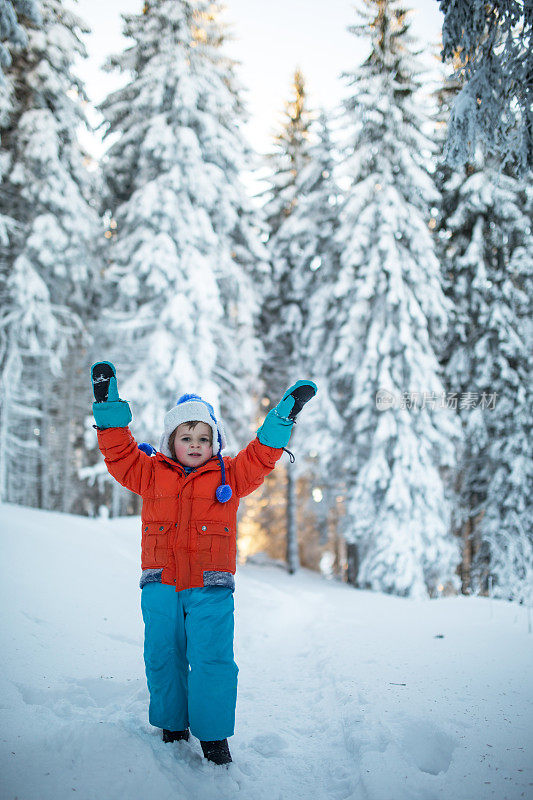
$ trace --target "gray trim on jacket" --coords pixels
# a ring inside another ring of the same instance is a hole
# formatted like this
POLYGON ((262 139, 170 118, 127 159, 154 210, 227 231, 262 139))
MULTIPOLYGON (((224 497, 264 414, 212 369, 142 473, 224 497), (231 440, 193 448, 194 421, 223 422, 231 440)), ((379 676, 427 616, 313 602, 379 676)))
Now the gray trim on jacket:
MULTIPOLYGON (((235 590, 235 583, 233 573, 222 571, 211 571, 205 570, 203 574, 204 587, 219 586, 229 588, 233 591, 235 590)), ((139 587, 142 589, 146 584, 153 582, 161 582, 163 568, 151 568, 142 571, 139 587)))

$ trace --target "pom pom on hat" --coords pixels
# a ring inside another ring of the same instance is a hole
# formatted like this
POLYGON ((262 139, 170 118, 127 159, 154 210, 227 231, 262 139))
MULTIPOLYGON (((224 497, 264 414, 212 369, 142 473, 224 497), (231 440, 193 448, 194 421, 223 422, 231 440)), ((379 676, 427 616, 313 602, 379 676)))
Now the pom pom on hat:
POLYGON ((232 491, 231 487, 227 484, 221 484, 216 490, 216 494, 217 500, 222 503, 226 502, 230 499, 232 495, 232 491))
POLYGON ((144 452, 148 455, 150 456, 155 455, 157 451, 156 450, 151 444, 144 442, 139 444, 138 445, 138 449, 144 452))

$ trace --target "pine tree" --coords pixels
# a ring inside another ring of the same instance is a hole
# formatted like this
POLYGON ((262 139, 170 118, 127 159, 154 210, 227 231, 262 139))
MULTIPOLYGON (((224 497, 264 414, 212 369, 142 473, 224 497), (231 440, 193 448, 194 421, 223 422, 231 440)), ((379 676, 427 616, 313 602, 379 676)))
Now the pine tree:
POLYGON ((310 162, 302 173, 299 183, 299 203, 294 216, 294 236, 298 240, 303 256, 301 269, 307 271, 305 293, 308 311, 305 325, 301 333, 301 360, 304 371, 319 383, 319 393, 308 408, 300 423, 299 443, 306 455, 317 459, 317 473, 322 474, 321 485, 338 487, 342 481, 343 470, 334 453, 341 425, 341 419, 332 403, 328 389, 328 380, 333 353, 333 335, 338 323, 338 304, 332 290, 338 275, 340 264, 340 251, 337 236, 339 224, 339 209, 342 205, 343 195, 337 179, 337 163, 336 148, 325 113, 322 110, 313 129, 316 133, 316 142, 310 150, 310 162))
POLYGON ((458 549, 450 531, 450 509, 445 486, 449 470, 454 469, 454 445, 459 437, 457 422, 446 405, 436 352, 447 326, 449 306, 443 294, 433 238, 429 227, 431 210, 439 198, 428 165, 428 154, 436 148, 423 132, 426 119, 418 103, 421 70, 409 31, 407 12, 393 0, 367 0, 358 13, 365 21, 348 29, 357 36, 370 36, 371 52, 359 69, 347 74, 352 93, 344 103, 346 130, 350 131, 340 170, 351 182, 341 213, 338 240, 341 251, 341 267, 332 294, 337 303, 338 321, 331 346, 333 357, 329 378, 331 396, 345 423, 336 457, 342 459, 346 474, 346 533, 359 586, 410 596, 436 593, 441 586, 456 583, 455 570, 459 560, 458 549))
POLYGON ((302 253, 298 243, 293 244, 293 216, 300 200, 300 179, 303 169, 310 164, 310 131, 312 116, 306 105, 306 90, 302 72, 297 68, 294 77, 291 99, 286 103, 280 131, 275 138, 275 150, 267 156, 271 173, 263 210, 268 232, 268 248, 270 268, 270 278, 266 295, 262 304, 259 326, 260 333, 267 355, 262 367, 262 378, 270 400, 275 404, 280 394, 294 378, 296 370, 301 367, 301 336, 307 317, 308 298, 304 287, 310 274, 309 252, 302 253))
POLYGON ((0 0, 0 84, 4 84, 3 70, 11 65, 12 61, 10 51, 3 43, 7 41, 18 47, 25 48, 28 43, 27 34, 16 15, 18 14, 25 17, 36 25, 41 24, 41 16, 37 0, 0 0))
MULTIPOLYGON (((332 332, 336 327, 337 312, 336 304, 331 292, 339 269, 339 254, 336 239, 341 191, 335 179, 336 165, 335 147, 326 113, 322 111, 309 130, 314 139, 309 149, 309 161, 301 171, 297 180, 297 202, 285 225, 285 237, 290 247, 294 274, 298 281, 299 304, 305 309, 300 330, 295 329, 294 335, 298 342, 299 356, 299 375, 307 375, 318 384, 318 393, 299 419, 292 438, 299 457, 293 469, 298 479, 299 493, 315 518, 321 546, 328 540, 328 519, 342 488, 344 473, 342 462, 336 458, 341 419, 330 398, 327 377, 332 354, 328 349, 332 332), (305 487, 313 487, 311 494, 305 494, 305 487)), ((309 537, 308 532, 300 526, 300 542, 309 537)), ((299 509, 300 518, 304 509, 299 509)), ((316 531, 313 525, 311 535, 316 531)))
MULTIPOLYGON (((263 304, 263 322, 268 321, 271 339, 281 332, 285 337, 285 349, 281 348, 281 340, 268 343, 264 372, 268 404, 277 399, 269 389, 269 379, 277 381, 281 391, 294 379, 306 376, 318 382, 319 392, 300 417, 291 437, 291 447, 298 453, 295 464, 286 468, 290 471, 290 490, 293 510, 290 521, 298 529, 298 550, 307 566, 313 566, 305 556, 328 541, 328 517, 339 490, 342 466, 333 456, 339 425, 338 416, 329 401, 325 378, 328 357, 326 351, 330 326, 335 324, 334 302, 330 302, 330 288, 338 267, 338 255, 335 249, 339 188, 334 180, 335 158, 329 123, 323 110, 314 121, 303 103, 293 101, 287 105, 286 131, 282 132, 276 141, 295 142, 298 135, 290 136, 291 113, 298 105, 307 115, 303 122, 296 121, 307 133, 305 144, 305 161, 295 146, 289 147, 296 163, 303 163, 295 176, 280 171, 280 163, 291 163, 282 157, 283 149, 270 156, 273 173, 268 203, 270 222, 277 233, 271 235, 271 244, 280 243, 278 266, 283 277, 272 285, 268 298, 271 306, 263 304), (286 324, 286 310, 292 300, 296 308, 293 317, 296 323, 292 331, 286 324), (292 373, 286 373, 288 354, 294 366, 292 373), (288 201, 291 213, 283 215, 284 199, 288 201), (281 349, 275 359, 271 356, 276 346, 281 349), (313 501, 309 495, 309 486, 314 487, 313 501), (277 186, 282 187, 281 196, 276 195, 277 186)), ((276 473, 249 504, 248 518, 261 522, 269 543, 269 555, 280 557, 279 528, 291 529, 279 512, 281 473, 276 473)), ((293 572, 297 567, 295 527, 289 548, 284 544, 285 554, 290 548, 293 572)), ((295 76, 294 91, 305 92, 301 73, 295 76)))
MULTIPOLYGON (((296 380, 302 368, 302 335, 307 323, 309 304, 308 284, 312 273, 310 266, 313 256, 301 246, 306 233, 302 231, 302 218, 295 215, 300 201, 300 178, 304 169, 310 162, 310 137, 311 115, 306 106, 305 82, 301 71, 297 69, 294 76, 291 99, 285 104, 285 111, 281 129, 275 140, 275 149, 268 158, 272 170, 268 195, 263 209, 267 225, 270 272, 268 287, 259 318, 259 330, 265 353, 262 369, 262 378, 266 393, 265 410, 277 403, 283 391, 296 380), (293 224, 298 218, 298 240, 293 224)), ((289 572, 294 573, 299 565, 296 519, 295 471, 289 466, 287 470, 287 560, 289 572)), ((303 220, 303 228, 307 228, 307 221, 303 220)))
POLYGON ((2 193, 0 197, 0 240, 2 244, 0 268, 0 360, 1 382, 0 419, 0 491, 3 499, 49 508, 70 509, 74 502, 78 454, 73 451, 81 436, 79 425, 86 399, 80 399, 80 374, 86 366, 82 346, 87 343, 86 330, 97 288, 97 262, 94 256, 94 243, 100 224, 92 204, 93 182, 87 171, 77 138, 77 129, 85 120, 82 104, 85 99, 83 85, 73 72, 74 58, 87 55, 79 35, 88 30, 82 21, 56 0, 45 0, 42 5, 42 27, 38 30, 27 20, 28 50, 13 53, 0 99, 2 193))
POLYGON ((509 174, 500 174, 495 160, 487 162, 478 154, 476 162, 468 164, 464 172, 453 173, 444 184, 442 226, 446 244, 446 291, 453 304, 452 324, 444 358, 448 383, 458 394, 460 415, 465 433, 465 450, 461 461, 459 517, 467 556, 464 560, 463 591, 486 591, 490 574, 495 580, 494 593, 502 597, 523 597, 533 569, 533 534, 527 513, 533 485, 531 375, 531 315, 533 239, 531 229, 531 185, 522 183, 509 174))
POLYGON ((143 13, 126 15, 124 33, 134 41, 122 54, 112 57, 107 66, 131 73, 131 79, 100 105, 107 121, 106 136, 117 138, 107 152, 104 168, 108 189, 106 202, 115 219, 108 254, 107 280, 115 287, 108 326, 109 348, 122 370, 122 391, 134 404, 134 423, 144 438, 159 436, 163 415, 184 391, 195 391, 221 407, 232 446, 248 437, 257 346, 253 336, 254 295, 251 282, 252 264, 262 256, 253 211, 239 177, 251 158, 239 128, 246 117, 233 61, 223 54, 225 35, 218 4, 202 0, 160 0, 145 3, 143 13))
MULTIPOLYGON (((433 116, 435 141, 438 148, 438 155, 435 171, 435 181, 439 194, 439 201, 432 211, 435 218, 436 252, 441 268, 443 287, 447 288, 450 277, 447 268, 448 257, 447 250, 450 232, 446 230, 446 222, 448 199, 446 185, 456 170, 446 161, 444 154, 449 119, 454 100, 462 85, 456 74, 441 67, 441 80, 434 93, 435 109, 433 116)), ((455 410, 458 416, 462 434, 461 439, 457 444, 456 458, 457 466, 448 486, 451 509, 451 529, 458 538, 461 550, 461 562, 459 568, 463 594, 469 591, 473 541, 470 536, 469 525, 465 524, 464 504, 461 498, 464 478, 463 467, 465 460, 465 431, 462 427, 456 387, 451 385, 445 367, 446 360, 449 356, 446 351, 447 345, 444 338, 439 355, 439 360, 444 369, 443 379, 446 392, 456 406, 455 410)), ((450 326, 447 336, 448 340, 453 337, 454 317, 453 308, 450 315, 450 326)))
POLYGON ((280 300, 284 307, 293 298, 300 311, 297 320, 287 332, 285 350, 294 349, 295 366, 301 370, 314 372, 327 340, 327 330, 334 322, 331 307, 322 306, 322 301, 330 300, 328 290, 338 270, 339 254, 336 249, 335 237, 338 226, 338 209, 340 190, 334 178, 335 167, 334 146, 326 114, 322 110, 309 128, 309 143, 306 149, 306 160, 296 175, 294 186, 295 197, 292 202, 292 210, 281 223, 277 233, 270 239, 277 258, 277 267, 281 274, 278 279, 280 300), (286 289, 287 283, 291 287, 288 294, 286 289))
POLYGON ((483 0, 439 0, 444 17, 442 59, 455 62, 456 76, 461 78, 463 85, 454 102, 450 118, 446 151, 448 161, 452 167, 462 166, 474 158, 478 144, 489 154, 496 154, 504 165, 516 166, 523 176, 533 167, 533 8, 530 0, 508 0, 496 3, 483 0))

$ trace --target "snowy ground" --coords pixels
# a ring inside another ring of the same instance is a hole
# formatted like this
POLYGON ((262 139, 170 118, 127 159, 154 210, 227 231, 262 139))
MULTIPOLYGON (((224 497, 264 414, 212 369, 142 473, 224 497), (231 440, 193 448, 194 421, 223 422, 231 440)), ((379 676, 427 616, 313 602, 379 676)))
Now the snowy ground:
POLYGON ((162 744, 159 731, 148 724, 140 610, 138 519, 99 521, 2 505, 0 551, 4 572, 1 586, 2 630, 0 676, 0 798, 12 800, 145 800, 149 797, 195 800, 440 800, 512 800, 533 797, 533 635, 527 633, 526 610, 503 602, 461 598, 416 602, 355 590, 305 571, 293 577, 274 567, 247 566, 238 570, 236 594, 236 659, 240 669, 236 735, 230 741, 234 762, 227 770, 202 760, 199 742, 162 744))

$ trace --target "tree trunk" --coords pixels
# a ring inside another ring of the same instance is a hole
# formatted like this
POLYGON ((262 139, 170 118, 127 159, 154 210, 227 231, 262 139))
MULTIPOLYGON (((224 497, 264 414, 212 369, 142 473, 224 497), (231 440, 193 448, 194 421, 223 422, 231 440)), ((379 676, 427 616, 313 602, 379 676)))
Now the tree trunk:
POLYGON ((288 463, 287 468, 287 560, 288 570, 290 574, 294 574, 299 567, 299 559, 297 535, 296 514, 296 498, 294 470, 292 465, 288 463))
POLYGON ((358 548, 355 543, 347 543, 346 547, 347 555, 347 582, 357 587, 357 578, 359 567, 358 548))
MULTIPOLYGON (((472 587, 471 583, 472 579, 471 572, 472 563, 474 552, 474 528, 473 519, 470 513, 463 527, 462 535, 463 541, 461 569, 461 590, 463 594, 469 594, 472 587)), ((477 496, 473 495, 470 505, 470 509, 476 508, 478 500, 477 496)))
POLYGON ((72 428, 74 412, 74 394, 75 390, 74 381, 74 359, 68 358, 62 373, 62 386, 66 391, 64 397, 65 402, 63 419, 62 423, 64 431, 64 435, 63 439, 64 445, 62 454, 63 462, 63 474, 64 478, 62 486, 61 506, 61 510, 66 513, 70 512, 73 470, 74 469, 72 447, 72 428))
POLYGON ((318 505, 318 509, 316 513, 319 530, 319 544, 321 547, 327 545, 329 538, 329 524, 330 514, 334 500, 334 494, 329 487, 324 486, 322 500, 318 505))
POLYGON ((111 513, 111 517, 114 518, 121 516, 122 506, 123 489, 121 485, 117 482, 113 480, 112 485, 112 494, 111 513))
POLYGON ((54 467, 52 463, 51 440, 50 430, 51 420, 50 413, 51 409, 49 401, 52 381, 51 380, 46 358, 43 358, 41 368, 41 408, 42 414, 40 424, 40 434, 38 439, 39 451, 39 464, 40 478, 39 482, 40 488, 40 498, 39 507, 48 510, 52 510, 52 471, 54 467))
POLYGON ((463 527, 463 545, 461 567, 461 590, 463 594, 468 594, 470 589, 472 556, 472 520, 469 515, 463 527))
POLYGON ((12 396, 12 388, 16 380, 15 376, 16 368, 16 356, 11 352, 6 361, 3 374, 0 380, 0 501, 6 502, 9 500, 8 493, 8 475, 9 441, 10 415, 12 396))

